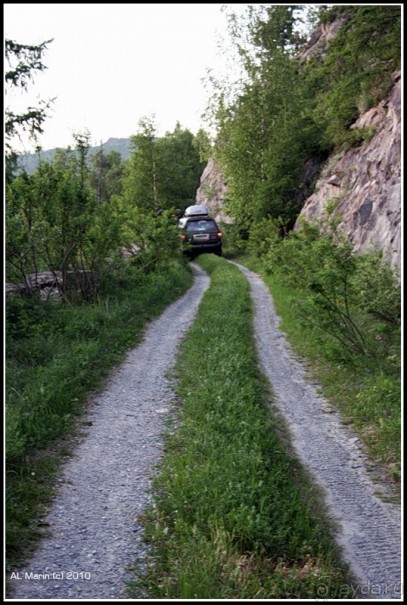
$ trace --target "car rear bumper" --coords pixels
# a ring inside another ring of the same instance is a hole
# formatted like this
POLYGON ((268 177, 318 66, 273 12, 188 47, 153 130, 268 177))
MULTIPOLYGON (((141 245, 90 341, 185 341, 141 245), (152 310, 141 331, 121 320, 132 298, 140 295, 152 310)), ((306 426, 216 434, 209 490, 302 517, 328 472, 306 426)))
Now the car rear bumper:
POLYGON ((219 242, 214 243, 210 242, 205 243, 201 242, 199 243, 190 243, 188 247, 183 252, 187 255, 196 254, 208 252, 209 253, 221 253, 222 249, 222 244, 219 242))

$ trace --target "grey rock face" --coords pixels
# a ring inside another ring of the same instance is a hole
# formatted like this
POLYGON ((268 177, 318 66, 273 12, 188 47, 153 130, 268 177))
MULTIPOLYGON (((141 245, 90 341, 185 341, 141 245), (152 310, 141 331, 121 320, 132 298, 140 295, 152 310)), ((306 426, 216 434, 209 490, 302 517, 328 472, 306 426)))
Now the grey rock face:
POLYGON ((369 142, 336 155, 330 157, 322 171, 314 192, 306 201, 296 225, 303 218, 322 224, 326 215, 327 204, 336 207, 330 216, 339 220, 338 232, 344 234, 356 252, 365 252, 381 250, 385 259, 397 273, 400 269, 401 257, 401 91, 400 74, 396 73, 394 86, 389 97, 377 106, 364 113, 354 124, 353 128, 369 128, 375 133, 369 142))
POLYGON ((210 215, 218 222, 224 222, 229 223, 233 220, 225 214, 223 207, 225 196, 227 192, 227 186, 221 174, 218 164, 212 159, 210 159, 201 177, 200 185, 196 193, 196 202, 205 206, 208 210, 210 215))

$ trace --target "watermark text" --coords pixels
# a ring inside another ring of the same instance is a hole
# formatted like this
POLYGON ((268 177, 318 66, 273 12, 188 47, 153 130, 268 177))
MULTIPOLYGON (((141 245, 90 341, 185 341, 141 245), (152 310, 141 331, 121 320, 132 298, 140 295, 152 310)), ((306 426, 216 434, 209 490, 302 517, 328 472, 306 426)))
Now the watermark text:
POLYGON ((18 572, 11 572, 10 576, 10 580, 26 580, 47 581, 51 580, 55 581, 62 580, 69 580, 73 581, 86 580, 91 580, 91 572, 85 571, 71 571, 65 571, 43 572, 44 573, 22 571, 18 572))

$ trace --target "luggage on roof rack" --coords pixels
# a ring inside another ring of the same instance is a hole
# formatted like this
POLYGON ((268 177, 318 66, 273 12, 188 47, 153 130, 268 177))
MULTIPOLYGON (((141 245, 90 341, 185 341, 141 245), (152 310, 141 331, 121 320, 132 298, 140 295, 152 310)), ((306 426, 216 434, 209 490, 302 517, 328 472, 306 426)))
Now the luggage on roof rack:
POLYGON ((202 205, 195 205, 187 207, 184 213, 184 217, 201 216, 206 216, 208 215, 208 211, 206 207, 202 205))

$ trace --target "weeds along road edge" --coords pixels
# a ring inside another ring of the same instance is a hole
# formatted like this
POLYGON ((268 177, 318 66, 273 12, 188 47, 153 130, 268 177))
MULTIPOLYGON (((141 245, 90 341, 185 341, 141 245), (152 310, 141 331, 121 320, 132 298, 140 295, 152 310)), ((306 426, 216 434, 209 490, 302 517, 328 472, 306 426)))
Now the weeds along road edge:
POLYGON ((204 292, 209 284, 209 278, 201 268, 193 266, 195 277, 194 284, 187 293, 166 309, 160 317, 148 324, 143 342, 128 353, 124 361, 112 373, 104 391, 96 398, 89 415, 91 426, 88 433, 64 467, 61 488, 45 521, 53 533, 44 538, 30 563, 23 569, 16 571, 10 585, 13 599, 110 598, 125 598, 127 580, 131 579, 130 569, 137 549, 142 559, 146 548, 141 538, 141 528, 138 518, 150 503, 151 483, 155 468, 162 454, 162 433, 167 415, 174 400, 174 394, 167 374, 175 362, 176 351, 186 331, 193 320, 204 292))
POLYGON ((377 598, 400 598, 401 584, 401 531, 399 507, 382 501, 375 494, 376 487, 371 481, 366 470, 365 459, 357 444, 357 440, 341 424, 339 415, 327 412, 329 408, 328 402, 322 398, 307 380, 306 373, 300 362, 296 360, 283 334, 279 329, 279 318, 276 314, 270 292, 259 276, 241 265, 233 263, 244 273, 249 281, 255 306, 254 324, 260 365, 271 384, 276 398, 276 403, 288 423, 295 451, 324 491, 329 512, 340 528, 336 537, 346 560, 357 577, 362 594, 367 592, 377 598))

